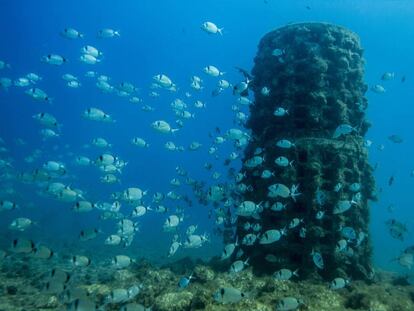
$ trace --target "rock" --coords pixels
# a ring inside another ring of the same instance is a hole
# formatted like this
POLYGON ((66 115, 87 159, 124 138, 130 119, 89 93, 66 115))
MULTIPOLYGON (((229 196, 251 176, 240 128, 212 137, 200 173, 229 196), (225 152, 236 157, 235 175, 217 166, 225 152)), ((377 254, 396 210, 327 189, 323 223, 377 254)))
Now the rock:
POLYGON ((197 281, 200 282, 205 282, 213 280, 215 276, 215 272, 210 268, 206 266, 199 265, 194 268, 194 275, 197 281))
POLYGON ((123 270, 117 270, 114 274, 113 276, 115 280, 122 282, 130 281, 134 279, 135 278, 135 274, 131 271, 126 269, 121 269, 123 270))
POLYGON ((192 302, 193 296, 192 292, 186 291, 180 291, 178 292, 172 292, 160 295, 156 300, 155 305, 155 310, 160 311, 182 311, 189 310, 192 302))

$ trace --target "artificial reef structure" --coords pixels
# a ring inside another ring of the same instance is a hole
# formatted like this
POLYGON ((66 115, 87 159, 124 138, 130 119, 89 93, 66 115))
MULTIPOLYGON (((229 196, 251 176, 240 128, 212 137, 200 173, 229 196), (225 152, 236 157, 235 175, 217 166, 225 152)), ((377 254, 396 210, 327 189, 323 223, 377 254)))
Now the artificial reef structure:
POLYGON ((375 199, 374 190, 375 186, 364 137, 370 125, 365 118, 367 86, 364 82, 364 60, 359 38, 356 34, 343 27, 324 23, 291 24, 268 33, 261 39, 252 72, 253 80, 249 85, 255 96, 246 127, 250 129, 252 137, 245 151, 242 172, 247 177, 241 182, 252 186, 253 190, 242 194, 243 200, 255 202, 258 212, 252 217, 238 217, 236 233, 245 257, 258 273, 270 273, 281 268, 298 269, 300 278, 319 277, 330 279, 337 277, 357 279, 368 279, 372 277, 371 259, 372 249, 368 233, 369 219, 368 200, 375 199), (275 243, 265 243, 266 234, 274 234, 274 229, 285 231, 275 243), (259 225, 260 231, 246 230, 246 222, 259 225), (256 241, 250 245, 246 238, 248 234, 256 234, 256 241), (265 169, 268 176, 262 175, 265 169))

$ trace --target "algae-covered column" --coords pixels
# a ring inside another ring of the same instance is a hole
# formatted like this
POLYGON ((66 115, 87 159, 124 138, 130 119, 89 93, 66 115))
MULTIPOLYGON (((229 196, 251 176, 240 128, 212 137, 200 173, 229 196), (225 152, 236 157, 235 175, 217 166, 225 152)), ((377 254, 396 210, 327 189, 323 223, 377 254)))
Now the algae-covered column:
POLYGON ((244 213, 252 203, 247 202, 238 207, 237 235, 245 255, 257 272, 269 273, 281 268, 298 269, 300 277, 321 276, 327 279, 337 277, 361 279, 370 278, 371 246, 368 236, 369 211, 368 200, 373 198, 374 182, 363 138, 370 124, 364 119, 368 100, 364 97, 367 87, 363 80, 364 72, 363 52, 357 35, 342 27, 321 23, 302 23, 289 25, 271 32, 264 36, 260 42, 252 73, 254 78, 250 85, 255 95, 255 100, 247 126, 252 132, 252 138, 245 152, 243 171, 247 176, 242 182, 252 186, 254 191, 243 194, 243 200, 254 202, 256 210, 249 214, 244 213), (257 233, 248 228, 261 229, 257 233), (249 226, 247 222, 260 225, 249 226))

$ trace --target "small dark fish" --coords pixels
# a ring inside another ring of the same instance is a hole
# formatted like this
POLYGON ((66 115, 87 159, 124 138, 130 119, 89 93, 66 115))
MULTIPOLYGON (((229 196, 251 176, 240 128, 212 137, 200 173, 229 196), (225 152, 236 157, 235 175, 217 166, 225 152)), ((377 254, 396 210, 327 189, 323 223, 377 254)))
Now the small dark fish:
POLYGON ((221 133, 221 129, 218 127, 215 128, 216 133, 221 133))
POLYGON ((311 7, 309 6, 304 7, 308 10, 311 10, 311 7))
POLYGON ((401 81, 403 84, 406 80, 406 76, 404 76, 406 75, 402 76, 401 81))
POLYGON ((395 143, 402 143, 403 141, 402 137, 399 136, 395 134, 391 135, 387 138, 391 141, 395 143))
POLYGON ((246 91, 248 90, 244 91, 241 93, 240 94, 240 95, 245 97, 248 96, 248 91, 246 91))
POLYGON ((230 209, 227 209, 225 213, 228 218, 232 217, 231 216, 231 212, 230 209))
POLYGON ((253 79, 253 77, 248 71, 244 69, 239 67, 235 67, 246 79, 251 80, 253 79))
POLYGON ((414 245, 413 245, 411 246, 410 246, 406 248, 405 247, 404 253, 414 254, 414 245))
POLYGON ((213 229, 213 234, 219 236, 221 236, 222 237, 224 232, 220 227, 216 227, 218 228, 213 229))
POLYGON ((395 179, 394 180, 394 176, 392 176, 389 178, 388 185, 391 186, 393 184, 395 179))
POLYGON ((222 88, 217 88, 213 90, 211 94, 212 94, 213 97, 215 97, 219 95, 223 90, 222 88))
POLYGON ((236 172, 235 168, 229 168, 228 172, 228 176, 231 178, 235 176, 236 172))

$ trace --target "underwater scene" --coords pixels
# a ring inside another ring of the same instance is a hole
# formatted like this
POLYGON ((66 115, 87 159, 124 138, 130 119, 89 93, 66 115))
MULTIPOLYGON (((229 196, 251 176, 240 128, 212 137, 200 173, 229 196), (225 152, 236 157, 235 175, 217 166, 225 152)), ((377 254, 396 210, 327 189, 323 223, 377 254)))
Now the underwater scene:
POLYGON ((414 56, 414 0, 119 0, 57 1, 1 0, 0 13, 0 311, 60 310, 95 311, 188 311, 192 310, 307 311, 414 311, 414 204, 411 192, 414 185, 414 56))

